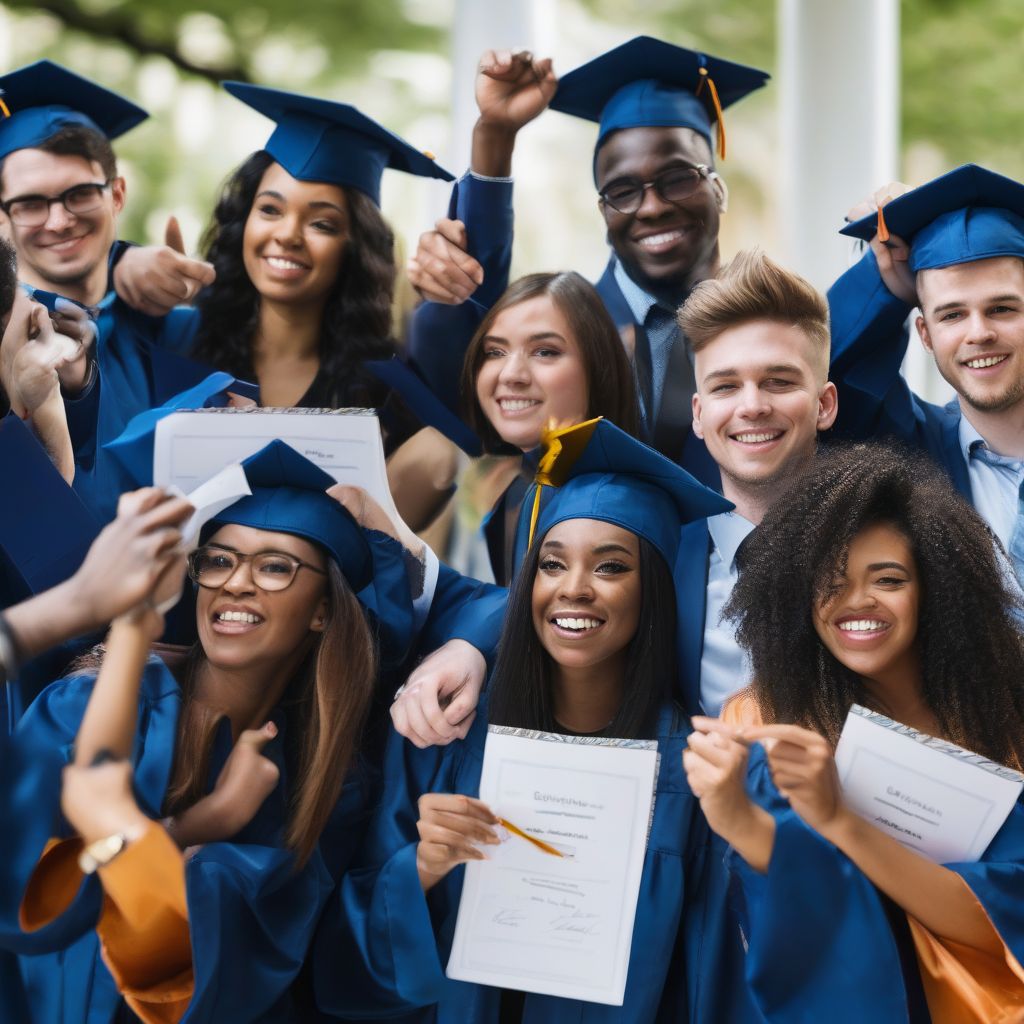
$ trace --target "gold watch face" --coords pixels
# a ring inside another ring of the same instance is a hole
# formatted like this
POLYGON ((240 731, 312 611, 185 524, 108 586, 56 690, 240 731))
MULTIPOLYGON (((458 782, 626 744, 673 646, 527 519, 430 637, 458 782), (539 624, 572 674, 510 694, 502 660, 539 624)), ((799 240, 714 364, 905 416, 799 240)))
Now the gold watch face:
POLYGON ((99 867, 106 865, 118 854, 122 851, 126 844, 125 835, 115 834, 96 841, 86 847, 79 859, 80 868, 87 873, 92 873, 99 867))

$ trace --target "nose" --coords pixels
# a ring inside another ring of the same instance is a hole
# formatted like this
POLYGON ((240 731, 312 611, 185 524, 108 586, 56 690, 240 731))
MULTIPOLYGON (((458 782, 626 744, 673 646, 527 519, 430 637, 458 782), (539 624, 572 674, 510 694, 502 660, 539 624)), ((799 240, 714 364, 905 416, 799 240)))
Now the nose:
POLYGON ((222 586, 223 590, 233 594, 254 593, 255 587, 252 576, 250 559, 242 559, 236 566, 234 571, 222 586))
POLYGON ((569 568, 561 577, 560 598, 576 604, 589 603, 594 598, 591 572, 583 565, 569 568))
POLYGON ((966 341, 970 344, 979 344, 989 342, 995 339, 996 333, 994 328, 989 319, 980 311, 973 311, 968 318, 966 326, 966 341))
POLYGON ((661 197, 652 183, 646 183, 643 188, 641 203, 634 216, 642 219, 656 219, 663 215, 672 205, 661 197))
POLYGON ((499 380, 506 385, 523 387, 530 383, 531 377, 526 353, 518 351, 511 351, 501 362, 499 373, 499 380))
POLYGON ((44 224, 45 229, 57 232, 65 230, 75 222, 76 218, 74 215, 68 212, 61 202, 56 201, 49 204, 47 218, 44 224))
POLYGON ((765 394, 755 382, 748 382, 742 386, 738 398, 737 415, 750 419, 763 417, 770 412, 770 406, 765 394))
POLYGON ((303 237, 300 222, 298 216, 284 216, 277 222, 274 237, 278 244, 288 248, 299 248, 303 242, 303 237))

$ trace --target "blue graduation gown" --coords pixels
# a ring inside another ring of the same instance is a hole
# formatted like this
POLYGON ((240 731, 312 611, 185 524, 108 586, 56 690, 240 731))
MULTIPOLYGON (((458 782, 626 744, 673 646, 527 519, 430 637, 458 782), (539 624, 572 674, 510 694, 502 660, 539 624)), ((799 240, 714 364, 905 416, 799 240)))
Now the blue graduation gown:
MULTIPOLYGON (((427 792, 478 793, 487 723, 483 708, 465 741, 421 751, 392 733, 387 751, 385 794, 367 835, 359 865, 348 872, 321 923, 313 953, 314 989, 321 1010, 344 1017, 385 1017, 407 1012, 409 1020, 484 1024, 498 1020, 501 992, 497 988, 450 980, 444 974, 461 892, 463 868, 455 869, 426 896, 416 873, 417 798, 427 792)), ((712 907, 700 895, 723 890, 721 848, 716 859, 697 800, 689 790, 680 758, 690 724, 674 705, 663 708, 656 731, 661 756, 652 824, 642 875, 624 1005, 619 1007, 533 994, 526 995, 523 1022, 637 1022, 658 1021, 729 1022, 761 1021, 743 986, 739 931, 726 919, 724 903, 712 907), (718 869, 720 879, 709 886, 707 872, 718 869)))
POLYGON ((187 348, 167 345, 161 337, 163 321, 134 311, 110 292, 99 305, 98 336, 95 349, 96 371, 92 382, 78 398, 65 403, 75 463, 74 489, 102 524, 113 519, 120 494, 137 486, 123 467, 103 446, 118 437, 134 416, 199 383, 213 371, 184 357, 187 348))
MULTIPOLYGON (((763 754, 752 757, 749 784, 752 797, 776 817, 776 839, 768 874, 759 876, 733 852, 729 860, 742 886, 747 922, 751 984, 771 1021, 827 1020, 832 1024, 928 1022, 930 1018, 905 914, 883 896, 849 858, 803 823, 789 808, 772 783, 763 754), (797 999, 793 999, 795 973, 806 979, 797 999)), ((964 878, 1006 945, 1017 960, 1024 963, 1024 801, 1022 797, 977 863, 944 865, 964 878)))
POLYGON ((943 407, 925 401, 912 392, 900 372, 909 337, 904 323, 912 308, 889 292, 881 278, 874 253, 869 250, 860 261, 843 274, 828 292, 831 321, 831 359, 830 376, 839 393, 839 411, 833 435, 860 440, 892 438, 926 451, 945 471, 956 489, 968 502, 972 497, 967 466, 959 442, 960 411, 956 399, 943 407))
POLYGON ((467 173, 453 185, 448 215, 463 222, 466 227, 469 253, 479 261, 484 271, 484 280, 470 301, 454 306, 428 302, 421 304, 413 313, 407 337, 407 352, 433 391, 452 412, 461 415, 459 387, 465 353, 472 337, 485 314, 506 289, 509 279, 513 237, 512 182, 482 180, 467 173))
MULTIPOLYGON (((317 919, 336 881, 329 869, 343 871, 365 826, 375 778, 361 762, 347 780, 329 828, 335 844, 317 851, 299 872, 282 839, 287 816, 287 774, 284 716, 274 715, 281 732, 263 751, 281 768, 281 782, 247 826, 229 842, 210 843, 198 851, 186 865, 186 883, 196 989, 184 1022, 298 1021, 289 990, 302 966, 317 919)), ((71 834, 59 810, 61 770, 71 757, 71 748, 94 682, 91 676, 75 676, 51 685, 24 715, 13 742, 14 763, 0 793, 5 820, 19 822, 19 829, 6 829, 0 839, 0 946, 22 953, 21 968, 33 1020, 71 1024, 108 1024, 122 1003, 109 973, 100 959, 95 927, 101 904, 101 888, 95 875, 86 879, 72 904, 53 922, 33 934, 23 933, 16 922, 21 895, 48 838, 71 834)), ((179 686, 163 663, 153 658, 145 668, 140 694, 138 728, 134 754, 136 797, 151 817, 160 817, 171 772, 181 699, 179 686)), ((224 721, 214 746, 210 778, 211 788, 231 748, 230 726, 224 721)))

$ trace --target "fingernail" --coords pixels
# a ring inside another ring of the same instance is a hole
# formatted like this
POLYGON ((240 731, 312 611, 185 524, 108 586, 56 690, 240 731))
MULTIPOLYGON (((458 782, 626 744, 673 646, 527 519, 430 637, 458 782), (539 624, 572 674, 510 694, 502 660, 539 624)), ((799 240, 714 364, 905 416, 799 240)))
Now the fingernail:
POLYGON ((276 724, 272 721, 268 721, 264 727, 267 733, 272 737, 276 736, 278 731, 276 724))
POLYGON ((499 822, 492 830, 496 838, 497 842, 502 843, 508 841, 511 837, 511 833, 503 826, 499 822))
POLYGON ((56 310, 62 313, 74 314, 80 311, 80 307, 70 300, 59 296, 55 299, 54 306, 56 310))

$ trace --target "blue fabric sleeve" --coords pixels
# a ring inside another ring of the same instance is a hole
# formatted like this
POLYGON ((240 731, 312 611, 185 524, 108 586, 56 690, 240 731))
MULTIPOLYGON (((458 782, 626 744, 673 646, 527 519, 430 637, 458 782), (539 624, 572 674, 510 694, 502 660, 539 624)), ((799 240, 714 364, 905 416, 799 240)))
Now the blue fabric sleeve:
POLYGON ((417 308, 410 323, 407 346, 408 354, 436 395, 457 415, 460 411, 459 385, 464 355, 474 333, 485 314, 507 287, 511 260, 513 232, 512 182, 486 179, 467 174, 454 185, 449 215, 465 223, 470 256, 476 258, 484 270, 484 280, 471 299, 457 306, 426 302, 417 308))
POLYGON ((830 378, 839 391, 839 412, 834 430, 837 435, 859 439, 868 439, 881 433, 895 434, 909 441, 913 428, 913 396, 900 374, 910 335, 905 324, 912 307, 891 294, 881 278, 875 256, 870 248, 862 259, 839 278, 828 292, 831 326, 830 378))
POLYGON ((453 638, 465 640, 480 651, 488 661, 492 660, 501 633, 509 590, 463 576, 447 566, 441 564, 433 601, 420 637, 419 648, 422 653, 429 653, 453 638))

